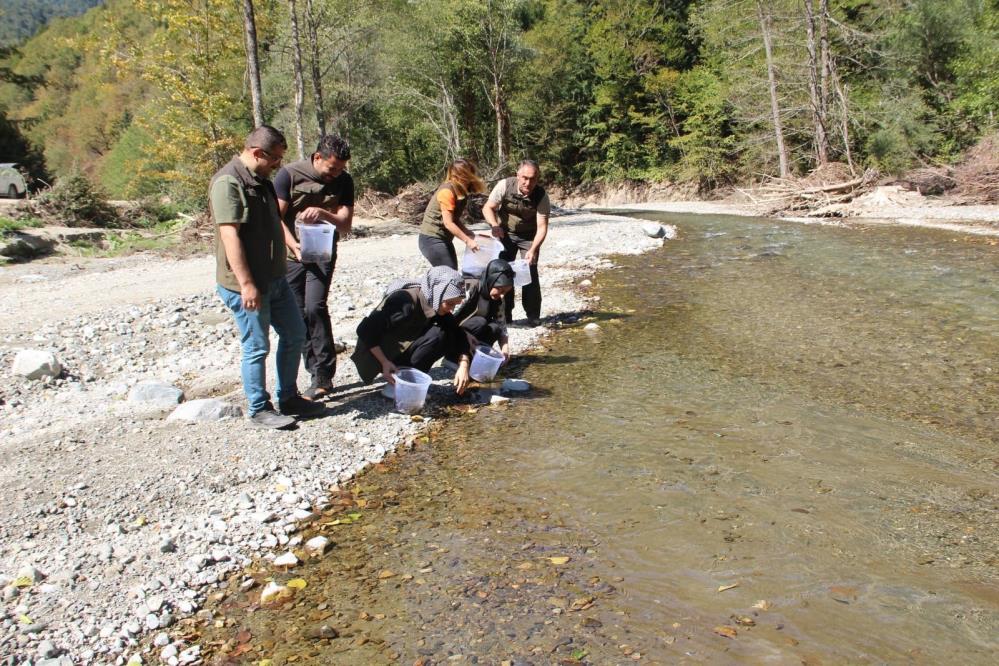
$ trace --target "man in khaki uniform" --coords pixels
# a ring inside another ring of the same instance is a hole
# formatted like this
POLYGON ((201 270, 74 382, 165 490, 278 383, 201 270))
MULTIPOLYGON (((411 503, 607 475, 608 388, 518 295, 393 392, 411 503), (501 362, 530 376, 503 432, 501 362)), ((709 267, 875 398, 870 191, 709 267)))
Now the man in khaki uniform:
MULTIPOLYGON (((530 326, 539 326, 542 300, 538 271, 538 260, 541 247, 547 235, 550 207, 549 197, 543 188, 538 184, 540 173, 539 165, 532 160, 524 160, 519 164, 516 176, 499 181, 492 191, 483 209, 483 216, 490 225, 494 236, 501 239, 505 248, 500 257, 507 261, 514 261, 518 254, 530 264, 531 283, 522 288, 522 304, 530 326)), ((505 313, 507 322, 513 322, 514 289, 505 296, 505 313)))
POLYGON ((209 188, 209 206, 215 229, 217 292, 233 314, 241 336, 242 354, 241 370, 244 390, 248 400, 250 421, 253 425, 270 428, 285 428, 295 423, 295 416, 310 416, 322 412, 323 408, 302 398, 297 391, 297 373, 305 333, 302 319, 286 279, 285 244, 274 189, 268 177, 281 163, 287 144, 282 134, 271 126, 260 126, 245 139, 243 151, 216 173, 209 188), (276 354, 278 411, 274 407, 266 390, 265 362, 269 351, 269 329, 273 326, 279 337, 276 354))

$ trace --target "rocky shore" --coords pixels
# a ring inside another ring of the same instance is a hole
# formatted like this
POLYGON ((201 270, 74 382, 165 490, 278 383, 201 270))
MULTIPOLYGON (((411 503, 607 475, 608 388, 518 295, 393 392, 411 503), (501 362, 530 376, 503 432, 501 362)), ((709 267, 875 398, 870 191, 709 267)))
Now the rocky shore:
MULTIPOLYGON (((195 614, 226 576, 261 557, 280 565, 294 547, 326 548, 327 544, 303 544, 299 533, 327 504, 331 489, 410 440, 432 419, 417 422, 394 412, 377 385, 361 386, 347 354, 341 354, 335 393, 325 415, 286 432, 260 432, 236 416, 244 403, 240 388, 238 340, 230 316, 213 291, 214 259, 207 257, 179 260, 140 255, 123 259, 12 266, 0 272, 0 448, 5 462, 0 481, 6 508, 0 516, 0 664, 50 664, 201 663, 199 651, 168 633, 179 618, 195 614), (55 378, 51 367, 28 380, 23 349, 52 353, 60 367, 55 378), (139 641, 151 634, 153 649, 143 650, 139 641)), ((524 352, 549 330, 578 319, 588 300, 584 278, 611 265, 607 255, 640 253, 662 246, 660 232, 632 219, 595 215, 556 218, 541 256, 545 326, 510 330, 513 352, 524 352)), ((417 276, 426 268, 412 233, 342 242, 329 303, 337 339, 351 345, 358 320, 375 304, 392 277, 417 276)), ((447 370, 437 369, 426 413, 455 400, 447 370)))

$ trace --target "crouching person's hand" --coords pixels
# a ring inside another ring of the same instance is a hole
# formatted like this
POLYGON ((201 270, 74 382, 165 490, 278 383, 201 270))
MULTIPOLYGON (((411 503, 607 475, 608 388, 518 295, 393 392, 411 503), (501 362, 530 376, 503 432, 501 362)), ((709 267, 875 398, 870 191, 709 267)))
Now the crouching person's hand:
POLYGON ((463 356, 459 362, 458 368, 455 374, 454 379, 457 394, 462 396, 470 384, 469 365, 469 361, 467 357, 463 356))

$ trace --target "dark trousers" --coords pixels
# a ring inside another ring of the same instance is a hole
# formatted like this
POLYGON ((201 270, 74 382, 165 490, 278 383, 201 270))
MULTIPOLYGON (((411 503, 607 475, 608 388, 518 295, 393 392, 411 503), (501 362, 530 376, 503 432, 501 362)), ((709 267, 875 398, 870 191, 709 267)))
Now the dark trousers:
MULTIPOLYGON (((528 319, 540 319, 542 299, 538 271, 538 256, 530 267, 531 283, 521 288, 521 301, 528 319)), ((504 250, 499 257, 509 262, 519 258, 523 258, 532 245, 534 239, 520 237, 507 231, 502 240, 504 250)), ((505 295, 505 309, 507 321, 512 323, 515 298, 514 289, 505 295)))
POLYGON ((488 322, 486 318, 482 316, 475 316, 469 318, 461 324, 461 328, 470 333, 482 344, 490 346, 499 340, 501 329, 499 324, 495 322, 488 322))
MULTIPOLYGON (((457 359, 461 353, 468 353, 468 347, 467 340, 456 339, 454 334, 435 324, 431 326, 418 338, 397 358, 392 360, 398 367, 412 367, 425 372, 429 372, 430 368, 439 360, 444 357, 457 359)), ((464 333, 457 329, 461 338, 465 338, 464 333)))
POLYGON ((456 251, 452 242, 444 241, 435 237, 426 235, 421 233, 418 237, 418 246, 421 253, 433 267, 442 266, 448 266, 456 270, 458 269, 458 263, 456 251))
POLYGON ((329 263, 302 263, 290 260, 287 263, 287 278, 305 323, 307 331, 307 338, 303 347, 303 356, 306 369, 313 376, 313 385, 327 385, 332 383, 336 369, 336 358, 332 328, 327 301, 336 259, 335 255, 329 263))

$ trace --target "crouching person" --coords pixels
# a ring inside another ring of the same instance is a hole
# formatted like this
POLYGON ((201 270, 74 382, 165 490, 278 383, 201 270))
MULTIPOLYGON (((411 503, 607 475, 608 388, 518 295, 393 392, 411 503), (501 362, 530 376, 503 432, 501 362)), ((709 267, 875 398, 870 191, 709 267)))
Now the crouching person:
POLYGON ((463 330, 472 337, 470 345, 483 344, 490 346, 498 342, 500 350, 504 357, 504 364, 509 361, 510 357, 504 297, 513 290, 514 278, 514 270, 506 260, 496 259, 487 264, 479 280, 466 280, 466 300, 454 315, 463 330))
POLYGON ((395 384, 393 374, 401 367, 412 367, 427 373, 439 359, 446 356, 458 358, 458 368, 453 379, 458 395, 463 394, 469 383, 470 350, 468 340, 452 313, 464 299, 463 281, 460 272, 445 266, 431 268, 420 281, 397 280, 390 284, 382 301, 357 327, 358 342, 352 357, 363 383, 371 383, 380 372, 389 384, 395 384))

